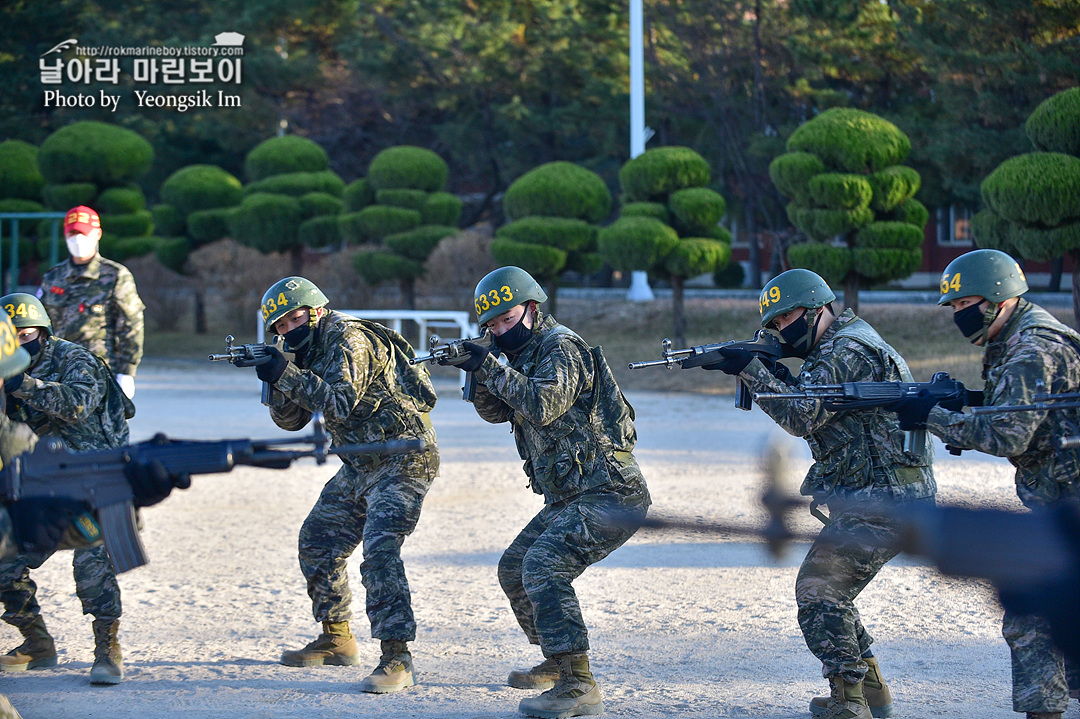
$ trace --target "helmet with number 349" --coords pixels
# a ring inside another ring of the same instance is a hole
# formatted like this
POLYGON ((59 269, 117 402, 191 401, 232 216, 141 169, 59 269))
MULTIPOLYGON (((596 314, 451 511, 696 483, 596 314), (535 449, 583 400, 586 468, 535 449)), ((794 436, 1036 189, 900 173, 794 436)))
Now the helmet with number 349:
POLYGON ((535 279, 523 269, 513 266, 507 266, 492 271, 479 281, 474 292, 474 302, 479 324, 483 325, 494 318, 525 302, 534 301, 541 303, 547 301, 547 294, 535 279))
POLYGON ((781 273, 767 283, 760 294, 759 307, 761 314, 761 327, 768 327, 776 317, 798 308, 816 309, 834 301, 837 297, 822 277, 809 270, 796 268, 781 273))

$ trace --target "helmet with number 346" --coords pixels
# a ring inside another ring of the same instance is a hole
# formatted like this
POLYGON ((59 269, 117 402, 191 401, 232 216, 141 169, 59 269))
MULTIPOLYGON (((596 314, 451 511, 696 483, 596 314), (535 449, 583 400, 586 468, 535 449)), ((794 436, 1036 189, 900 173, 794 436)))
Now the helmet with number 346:
POLYGON ((270 287, 263 295, 261 306, 261 312, 264 323, 265 330, 271 333, 274 323, 290 312, 304 307, 313 308, 323 307, 328 304, 328 299, 316 285, 308 279, 297 276, 292 276, 281 279, 270 287))
POLYGON ((978 296, 996 304, 1027 292, 1029 288, 1023 271, 1015 259, 1003 251, 992 249, 978 249, 963 254, 951 261, 945 269, 941 279, 939 305, 944 305, 953 300, 965 297, 978 296))
POLYGON ((529 301, 543 302, 547 301, 547 294, 535 279, 523 269, 513 266, 507 266, 492 271, 479 281, 474 292, 474 302, 479 324, 482 325, 516 306, 529 301))

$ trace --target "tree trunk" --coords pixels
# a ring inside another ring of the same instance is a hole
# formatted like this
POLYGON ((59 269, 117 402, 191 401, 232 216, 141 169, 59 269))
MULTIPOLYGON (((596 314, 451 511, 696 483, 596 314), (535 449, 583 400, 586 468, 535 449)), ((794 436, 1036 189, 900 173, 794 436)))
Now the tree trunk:
POLYGON ((302 276, 304 261, 304 245, 295 245, 289 249, 292 271, 293 276, 302 276))
POLYGON ((201 285, 197 285, 193 290, 194 302, 194 329, 196 334, 206 334, 207 330, 205 304, 204 291, 201 285))
POLYGON ((1064 255, 1060 255, 1052 260, 1051 267, 1051 273, 1048 287, 1048 291, 1052 292, 1056 292, 1060 291, 1063 271, 1064 255))
POLYGON ((412 280, 400 280, 400 291, 403 302, 406 306, 406 309, 412 310, 416 310, 415 291, 415 282, 412 280))
POLYGON ((844 304, 856 314, 858 314, 859 304, 858 306, 859 278, 857 274, 850 271, 844 281, 844 304))
POLYGON ((547 282, 547 292, 548 296, 547 305, 548 306, 547 313, 555 317, 557 310, 558 281, 553 278, 547 282))
POLYGON ((681 348, 686 346, 685 330, 684 305, 683 299, 684 293, 684 278, 678 277, 671 277, 672 295, 673 337, 676 348, 681 348))

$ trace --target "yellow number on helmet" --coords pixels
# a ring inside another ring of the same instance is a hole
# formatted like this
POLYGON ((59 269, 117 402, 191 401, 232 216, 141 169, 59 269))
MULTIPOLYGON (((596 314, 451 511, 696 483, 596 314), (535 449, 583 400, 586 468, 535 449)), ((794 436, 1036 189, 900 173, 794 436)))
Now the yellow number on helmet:
POLYGON ((264 321, 268 319, 269 315, 269 311, 265 305, 263 305, 262 308, 262 314, 264 321))
POLYGON ((287 299, 283 292, 278 295, 277 304, 280 307, 284 307, 289 304, 287 299))
POLYGON ((7 313, 9 317, 13 319, 15 315, 14 305, 9 303, 10 304, 4 305, 4 308, 7 313))
POLYGON ((771 302, 775 303, 780 301, 781 297, 781 292, 778 285, 774 285, 769 288, 769 297, 771 302))
POLYGON ((494 307, 500 305, 501 301, 498 290, 492 290, 487 293, 491 298, 491 306, 494 307))
POLYGON ((482 311, 480 305, 479 298, 475 298, 474 302, 477 315, 481 314, 482 311))
POLYGON ((961 288, 961 273, 956 273, 953 277, 951 281, 949 287, 954 291, 959 292, 961 288))
POLYGON ((22 317, 27 317, 27 311, 25 303, 20 303, 15 310, 15 315, 22 317))
POLYGON ((514 296, 512 291, 508 286, 504 285, 500 289, 504 300, 508 302, 513 300, 514 296))

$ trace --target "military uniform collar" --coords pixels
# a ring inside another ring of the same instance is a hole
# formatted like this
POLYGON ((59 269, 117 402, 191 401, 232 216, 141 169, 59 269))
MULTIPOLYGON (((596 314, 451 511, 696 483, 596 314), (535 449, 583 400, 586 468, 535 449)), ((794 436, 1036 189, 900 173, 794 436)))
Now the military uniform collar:
POLYGON ((57 340, 52 334, 42 337, 41 342, 41 349, 38 354, 36 359, 32 363, 24 372, 32 376, 35 369, 41 366, 45 366, 45 362, 51 355, 55 347, 57 340))
POLYGON ((96 279, 100 276, 101 260, 101 254, 95 253, 94 257, 87 263, 83 265, 78 265, 69 257, 70 274, 75 277, 84 277, 90 279, 96 279))
POLYGON ((541 314, 537 313, 540 320, 533 328, 531 337, 520 350, 512 354, 506 353, 511 359, 519 358, 534 351, 540 344, 542 336, 555 327, 558 323, 551 315, 541 314))
POLYGON ((848 324, 858 319, 854 312, 851 308, 846 308, 840 315, 836 316, 831 324, 827 327, 820 340, 815 344, 815 348, 822 345, 831 340, 838 331, 848 324))
POLYGON ((1008 343, 1013 336, 1019 331, 1022 317, 1032 310, 1033 305, 1022 297, 1020 297, 1016 306, 1010 317, 993 340, 987 343, 987 349, 994 347, 1003 346, 1008 343))

